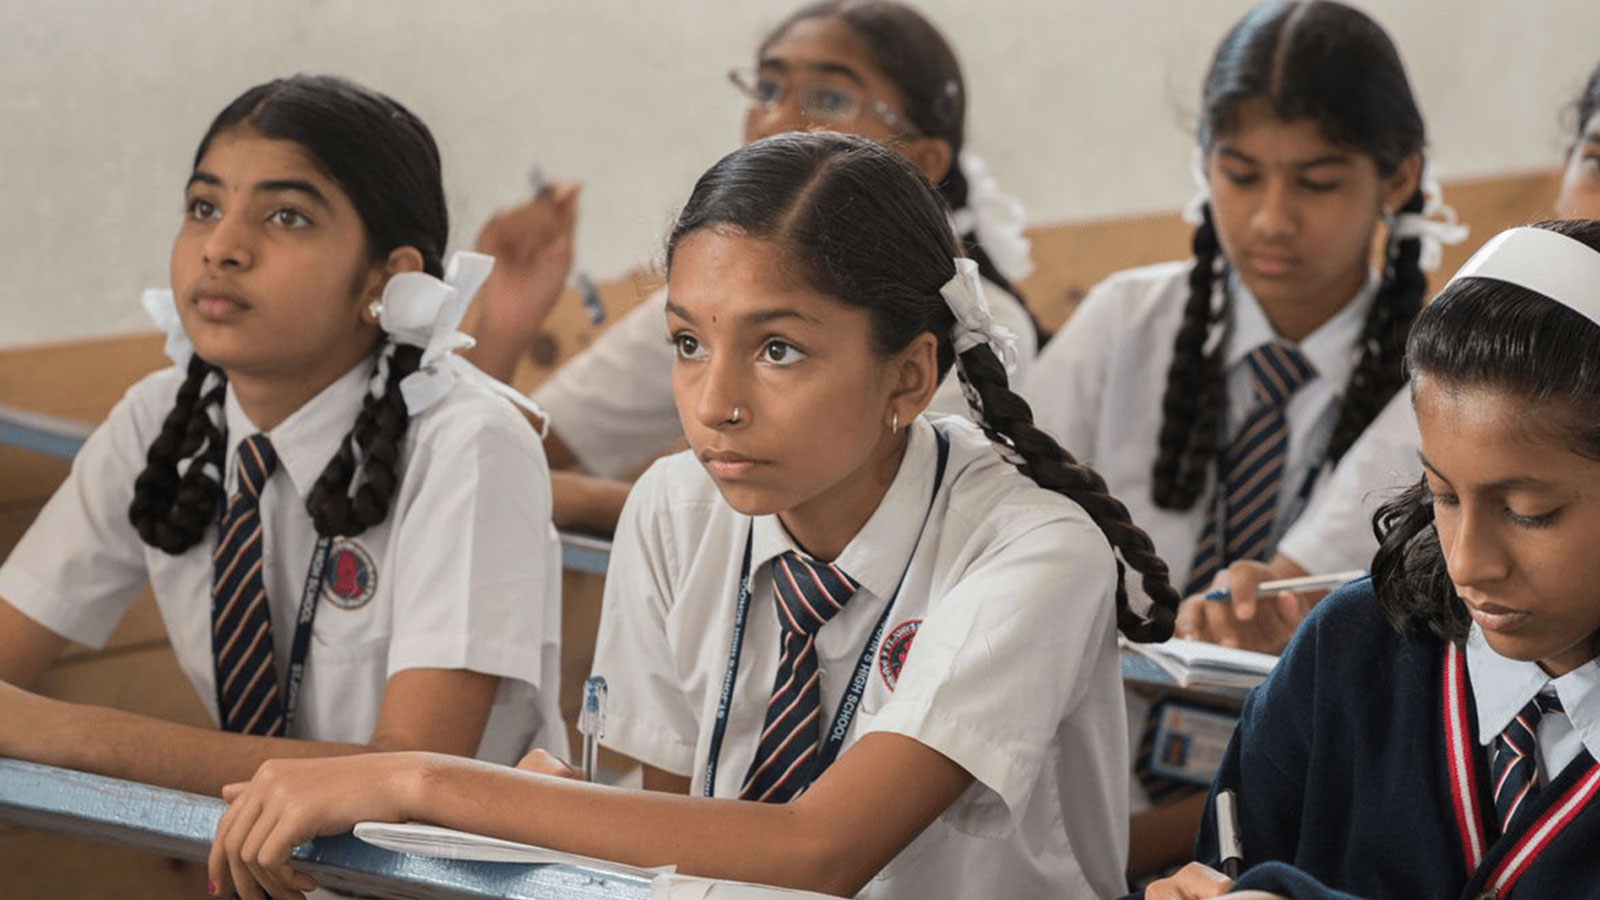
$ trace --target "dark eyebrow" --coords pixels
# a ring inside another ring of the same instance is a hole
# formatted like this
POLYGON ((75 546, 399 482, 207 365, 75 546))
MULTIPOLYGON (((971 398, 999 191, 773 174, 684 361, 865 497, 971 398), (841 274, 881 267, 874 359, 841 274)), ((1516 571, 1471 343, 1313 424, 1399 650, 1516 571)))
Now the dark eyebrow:
MULTIPOLYGON (((1551 482, 1527 476, 1515 476, 1492 482, 1482 487, 1485 491, 1501 493, 1512 491, 1559 491, 1559 486, 1551 482)), ((1418 458, 1427 470, 1448 484, 1449 480, 1432 465, 1419 450, 1418 458)))
MULTIPOLYGON (((1295 163, 1294 168, 1302 171, 1313 168, 1332 165, 1348 166, 1353 162, 1348 155, 1338 154, 1331 154, 1309 160, 1295 163)), ((1221 146, 1216 151, 1219 156, 1224 156, 1249 165, 1260 165, 1259 161, 1249 155, 1231 147, 1221 146)))
POLYGON ((696 322, 694 317, 683 307, 673 302, 669 299, 665 305, 665 309, 669 313, 692 323, 696 322))
MULTIPOLYGON (((794 308, 773 308, 775 309, 758 310, 744 314, 741 318, 746 324, 757 325, 781 319, 792 318, 816 325, 823 324, 814 317, 794 308)), ((697 321, 684 307, 669 300, 665 305, 667 312, 693 324, 697 321)))
MULTIPOLYGON (((301 194, 310 201, 326 210, 332 210, 332 206, 323 193, 311 182, 299 179, 276 179, 260 182, 254 188, 254 192, 260 194, 289 192, 301 194)), ((190 176, 185 185, 185 192, 198 183, 217 188, 223 187, 223 181, 213 174, 198 169, 190 176)))
MULTIPOLYGON (((801 67, 810 73, 842 76, 864 89, 866 86, 865 79, 856 69, 843 63, 825 61, 804 63, 801 67)), ((791 68, 790 64, 779 56, 765 56, 758 61, 758 69, 777 69, 786 74, 791 68)))
POLYGON ((277 179, 260 182, 254 188, 254 192, 259 194, 288 192, 301 194, 315 204, 330 211, 333 207, 322 192, 314 185, 308 181, 297 179, 277 179))

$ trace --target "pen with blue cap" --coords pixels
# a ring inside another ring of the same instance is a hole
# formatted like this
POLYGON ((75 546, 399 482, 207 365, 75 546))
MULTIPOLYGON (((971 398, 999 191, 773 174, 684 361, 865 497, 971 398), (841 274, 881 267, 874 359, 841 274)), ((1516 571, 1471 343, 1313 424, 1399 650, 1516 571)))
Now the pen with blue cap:
POLYGON ((585 781, 594 782, 597 770, 597 760, 598 740, 604 736, 605 711, 608 688, 604 677, 596 675, 585 680, 583 701, 578 721, 578 729, 583 737, 582 773, 585 781))
MULTIPOLYGON (((1327 575, 1314 575, 1263 582, 1256 587, 1255 592, 1256 597, 1269 597, 1283 592, 1300 593, 1331 590, 1365 575, 1365 570, 1353 570, 1327 575)), ((1204 596, 1206 600, 1217 602, 1229 602, 1232 598, 1229 588, 1223 587, 1206 592, 1204 596)))

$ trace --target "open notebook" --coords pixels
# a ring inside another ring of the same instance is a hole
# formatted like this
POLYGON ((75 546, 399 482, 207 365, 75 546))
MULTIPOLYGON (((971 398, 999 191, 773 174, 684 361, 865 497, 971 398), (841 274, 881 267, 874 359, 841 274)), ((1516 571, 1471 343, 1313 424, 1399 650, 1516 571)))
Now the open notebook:
POLYGON ((436 826, 414 823, 361 822, 354 827, 356 838, 391 851, 438 858, 472 861, 575 865, 603 872, 647 879, 651 882, 651 900, 795 900, 799 898, 824 898, 821 894, 773 887, 700 878, 675 874, 674 867, 640 868, 436 826))
POLYGON ((1245 689, 1253 687, 1267 677, 1278 658, 1271 654, 1225 647, 1214 643, 1174 638, 1160 644, 1147 644, 1123 641, 1123 647, 1147 657, 1182 687, 1207 687, 1245 689))

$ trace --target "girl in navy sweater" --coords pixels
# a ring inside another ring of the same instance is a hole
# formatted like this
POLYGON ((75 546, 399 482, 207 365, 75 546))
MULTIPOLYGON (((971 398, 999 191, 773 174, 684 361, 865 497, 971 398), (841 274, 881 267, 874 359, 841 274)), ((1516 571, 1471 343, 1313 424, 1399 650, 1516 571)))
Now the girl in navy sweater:
POLYGON ((1147 890, 1148 899, 1212 897, 1240 888, 1297 898, 1600 897, 1600 659, 1600 279, 1600 221, 1563 221, 1510 230, 1490 241, 1418 318, 1407 345, 1425 477, 1377 514, 1382 544, 1369 578, 1347 585, 1313 611, 1267 682, 1252 694, 1215 784, 1196 863, 1147 890), (1212 869, 1222 859, 1214 810, 1221 791, 1237 791, 1244 873, 1233 883, 1212 869))

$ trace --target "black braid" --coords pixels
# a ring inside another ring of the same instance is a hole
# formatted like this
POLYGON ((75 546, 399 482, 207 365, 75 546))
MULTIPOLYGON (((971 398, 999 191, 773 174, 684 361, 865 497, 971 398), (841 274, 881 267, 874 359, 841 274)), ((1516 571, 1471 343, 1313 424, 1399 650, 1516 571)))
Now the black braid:
POLYGON ((209 409, 221 405, 226 389, 226 374, 194 354, 174 405, 164 421, 160 432, 147 451, 147 467, 137 476, 128 516, 143 542, 173 555, 182 554, 200 541, 216 515, 223 488, 213 473, 222 473, 225 449, 222 433, 210 416, 209 409), (178 467, 181 460, 190 460, 187 469, 180 477, 178 467), (208 391, 204 391, 207 379, 215 375, 215 385, 208 391))
MULTIPOLYGON (((1330 466, 1336 464, 1407 379, 1403 367, 1405 342, 1412 324, 1421 308, 1428 283, 1419 265, 1420 241, 1414 237, 1396 241, 1391 235, 1388 245, 1385 277, 1368 314, 1360 341, 1362 353, 1347 385, 1325 459, 1330 466)), ((1401 210, 1406 213, 1420 213, 1424 205, 1424 196, 1419 189, 1401 210)))
POLYGON ((1218 341, 1215 351, 1207 356, 1206 349, 1213 325, 1227 318, 1229 300, 1226 292, 1220 305, 1213 307, 1212 296, 1221 257, 1225 274, 1225 261, 1217 237, 1209 202, 1202 209, 1203 220, 1193 236, 1194 263, 1189 275, 1189 297, 1174 342, 1174 355, 1168 371, 1162 409, 1163 419, 1158 435, 1158 453, 1153 466, 1152 496, 1158 508, 1186 510, 1193 506, 1204 489, 1214 454, 1219 446, 1226 406, 1226 384, 1222 360, 1226 341, 1218 341))
POLYGON ((1105 480, 1092 469, 1077 462, 1075 458, 1035 425, 1028 403, 1010 389, 1004 368, 986 343, 963 352, 958 370, 961 378, 977 393, 976 418, 989 438, 1021 458, 1016 468, 1042 487, 1062 494, 1082 506, 1122 557, 1117 563, 1116 605, 1118 629, 1132 641, 1159 642, 1172 637, 1176 611, 1181 598, 1169 581, 1169 570, 1146 533, 1133 523, 1125 506, 1108 492, 1105 480), (1144 591, 1154 601, 1146 620, 1128 606, 1123 559, 1142 576, 1144 591))
MULTIPOLYGON (((410 420, 398 383, 417 369, 423 349, 409 344, 394 344, 381 394, 369 393, 351 430, 341 442, 338 451, 319 476, 305 502, 319 536, 356 536, 386 519, 399 482, 401 445, 410 420)), ((386 352, 386 345, 381 345, 378 352, 386 352)))

